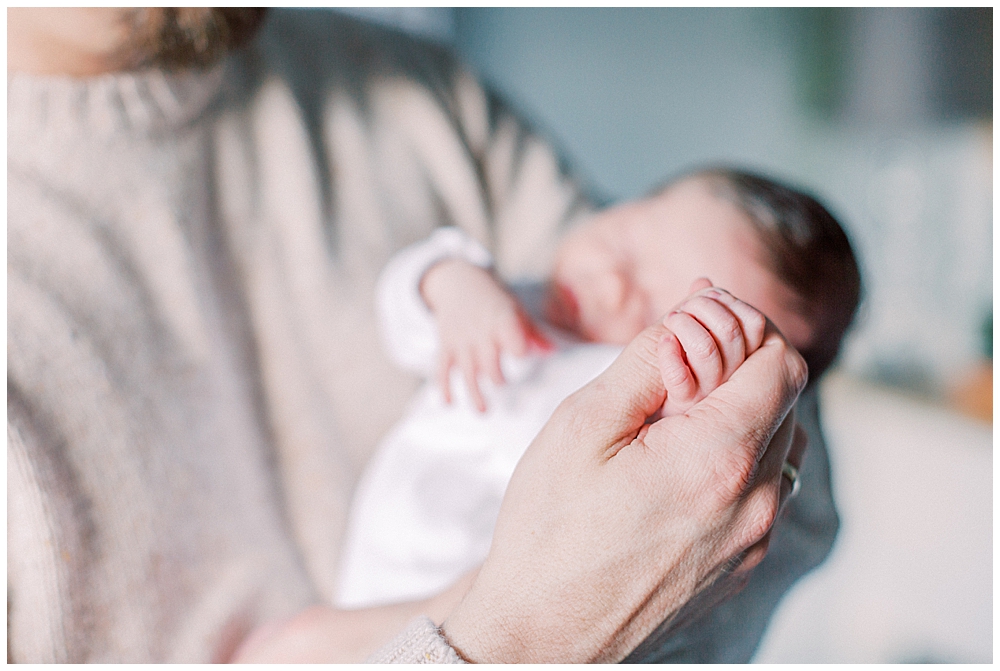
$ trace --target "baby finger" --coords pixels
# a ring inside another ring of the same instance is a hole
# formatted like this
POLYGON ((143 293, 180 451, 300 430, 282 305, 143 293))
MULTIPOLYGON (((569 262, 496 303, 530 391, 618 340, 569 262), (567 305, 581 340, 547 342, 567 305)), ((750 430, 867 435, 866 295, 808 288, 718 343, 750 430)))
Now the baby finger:
POLYGON ((471 352, 467 351, 459 356, 459 365, 463 373, 468 393, 473 404, 479 412, 485 412, 486 405, 478 385, 478 369, 476 361, 471 352))
POLYGON ((550 352, 554 350, 555 346, 539 329, 530 318, 526 316, 522 316, 522 324, 527 342, 528 346, 532 346, 543 352, 550 352))
POLYGON ((481 369, 486 371, 493 382, 497 385, 503 385, 505 381, 501 366, 500 359, 502 348, 500 344, 492 341, 481 346, 479 353, 479 365, 481 369))
POLYGON ((517 357, 523 356, 527 353, 528 343, 526 333, 523 325, 520 320, 514 320, 501 330, 499 334, 500 345, 504 350, 517 357))
POLYGON ((668 331, 661 340, 657 352, 658 364, 666 393, 665 414, 676 414, 683 411, 697 401, 698 385, 685 360, 684 351, 676 335, 668 331))
POLYGON ((720 382, 724 382, 744 361, 746 354, 744 335, 740 321, 736 317, 724 304, 707 295, 700 295, 687 300, 679 309, 695 318, 710 334, 714 339, 722 358, 723 370, 720 382))
POLYGON ((745 355, 748 356, 758 349, 763 342, 767 319, 765 315, 755 308, 722 289, 713 288, 704 293, 705 295, 715 299, 727 307, 740 323, 745 343, 745 355))
POLYGON ((723 359, 716 341, 706 328, 690 314, 680 311, 674 311, 667 316, 665 324, 678 338, 685 354, 688 366, 695 378, 701 396, 706 395, 722 383, 724 370, 723 359))
POLYGON ((440 357, 438 369, 438 381, 445 403, 450 405, 452 401, 450 386, 450 373, 455 363, 455 359, 452 352, 443 352, 440 357))

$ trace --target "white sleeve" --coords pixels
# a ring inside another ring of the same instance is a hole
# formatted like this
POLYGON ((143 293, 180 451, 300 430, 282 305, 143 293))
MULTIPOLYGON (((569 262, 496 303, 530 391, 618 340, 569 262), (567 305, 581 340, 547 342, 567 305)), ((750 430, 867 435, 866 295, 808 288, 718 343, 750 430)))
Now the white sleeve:
POLYGON ((433 265, 445 259, 458 258, 483 268, 491 267, 493 261, 489 252, 464 231, 455 227, 443 227, 437 229, 429 238, 405 248, 392 257, 380 275, 376 291, 377 310, 382 337, 389 356, 397 365, 429 377, 434 374, 438 351, 438 333, 435 321, 419 290, 422 277, 433 265))

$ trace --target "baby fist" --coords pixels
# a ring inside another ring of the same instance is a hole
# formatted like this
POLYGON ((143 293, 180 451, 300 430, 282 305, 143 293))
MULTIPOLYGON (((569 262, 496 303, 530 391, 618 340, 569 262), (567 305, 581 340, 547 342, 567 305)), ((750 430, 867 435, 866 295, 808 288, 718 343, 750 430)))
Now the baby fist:
POLYGON ((688 298, 664 318, 664 324, 669 330, 660 343, 658 350, 658 361, 666 394, 662 415, 667 416, 682 414, 725 382, 747 357, 762 344, 767 319, 762 313, 723 290, 715 287, 709 287, 698 292, 688 298))

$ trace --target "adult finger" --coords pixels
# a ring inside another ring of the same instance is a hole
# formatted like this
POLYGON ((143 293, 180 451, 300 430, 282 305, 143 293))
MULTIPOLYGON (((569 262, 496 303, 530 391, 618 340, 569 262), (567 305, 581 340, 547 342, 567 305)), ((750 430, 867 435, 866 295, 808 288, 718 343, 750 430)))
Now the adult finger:
POLYGON ((793 482, 784 472, 784 464, 788 462, 795 470, 800 468, 808 440, 806 432, 796 420, 794 405, 772 439, 761 461, 752 492, 748 497, 741 514, 749 520, 749 525, 758 529, 767 528, 762 538, 752 543, 750 547, 742 551, 732 563, 735 573, 747 572, 758 565, 766 555, 774 524, 778 515, 787 503, 793 488, 793 482))
POLYGON ((783 465, 788 458, 795 441, 796 427, 794 405, 786 415, 772 438, 767 445, 764 452, 759 461, 759 467, 754 478, 753 486, 759 488, 770 488, 776 497, 780 489, 780 481, 784 479, 781 474, 783 465))
POLYGON ((762 448, 768 444, 806 384, 808 373, 806 365, 800 354, 789 344, 769 321, 760 347, 748 357, 729 379, 694 408, 692 412, 710 415, 710 419, 739 430, 744 436, 743 444, 762 448))
MULTIPOLYGON (((704 481, 692 483, 694 487, 710 486, 715 493, 710 505, 724 509, 747 497, 758 480, 762 459, 805 382, 806 369, 802 358, 771 325, 763 345, 746 359, 728 380, 680 416, 666 418, 651 426, 645 443, 658 452, 660 444, 697 444, 697 458, 716 465, 711 473, 703 473, 704 481), (705 426, 713 427, 711 434, 705 435, 705 426), (726 440, 714 440, 715 435, 726 436, 726 440)), ((669 461, 690 460, 695 456, 686 452, 675 456, 668 450, 663 453, 669 461)), ((778 463, 775 474, 772 508, 776 508, 778 463)), ((786 455, 791 436, 790 431, 785 437, 781 456, 786 455)), ((737 551, 752 543, 748 539, 737 551)), ((764 506, 766 502, 754 505, 764 506)))
POLYGON ((734 544, 730 549, 731 554, 742 553, 742 564, 747 568, 754 568, 767 553, 770 531, 780 511, 782 481, 787 480, 782 475, 782 465, 785 461, 792 445, 795 432, 794 410, 790 410, 768 442, 738 513, 737 526, 740 530, 731 537, 734 544))
MULTIPOLYGON (((785 461, 793 467, 797 476, 801 469, 803 457, 808 444, 808 436, 801 424, 796 423, 791 447, 786 457, 785 461)), ((780 502, 782 507, 787 503, 792 493, 795 484, 790 477, 786 477, 783 472, 780 483, 781 487, 780 502)))
MULTIPOLYGON (((792 412, 781 427, 792 427, 792 436, 791 445, 782 463, 782 467, 778 474, 778 500, 777 511, 780 512, 788 502, 793 488, 792 480, 784 475, 783 464, 787 462, 797 469, 801 466, 803 453, 807 445, 807 434, 798 422, 794 421, 794 412, 792 412)), ((774 528, 772 523, 764 536, 738 555, 736 560, 732 562, 732 572, 736 574, 747 573, 758 565, 766 556, 774 528)), ((759 499, 765 500, 764 508, 769 507, 765 499, 774 498, 773 486, 768 484, 768 491, 758 494, 759 499)), ((779 447, 774 456, 780 455, 782 438, 779 431, 772 442, 772 447, 776 442, 779 447)), ((773 481, 773 474, 769 474, 761 480, 773 481)), ((773 464, 767 464, 762 470, 771 470, 773 464)))
POLYGON ((580 443, 598 449, 602 455, 607 454, 608 448, 620 447, 633 439, 647 419, 660 409, 666 398, 658 358, 659 343, 669 331, 662 322, 645 329, 633 340, 604 372, 564 401, 553 416, 552 422, 570 422, 574 431, 588 438, 580 443))

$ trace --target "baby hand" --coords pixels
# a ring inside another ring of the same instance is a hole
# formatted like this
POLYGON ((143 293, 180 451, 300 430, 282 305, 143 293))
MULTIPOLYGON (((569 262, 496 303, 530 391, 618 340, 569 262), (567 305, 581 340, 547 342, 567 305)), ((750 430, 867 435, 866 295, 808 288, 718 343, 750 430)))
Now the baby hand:
POLYGON ((446 402, 451 404, 450 371, 457 366, 462 372, 472 401, 481 413, 487 409, 479 386, 479 374, 486 374, 495 384, 504 384, 504 378, 500 365, 501 351, 522 357, 533 346, 547 352, 553 346, 539 331, 514 297, 486 270, 461 260, 453 259, 438 263, 425 274, 421 284, 421 293, 435 317, 439 329, 440 349, 438 370, 439 382, 446 402))
POLYGON ((660 370, 667 394, 662 414, 666 416, 682 414, 726 381, 751 353, 763 343, 766 319, 762 313, 723 290, 709 286, 688 298, 664 318, 664 323, 670 331, 661 342, 658 352, 660 370))

